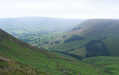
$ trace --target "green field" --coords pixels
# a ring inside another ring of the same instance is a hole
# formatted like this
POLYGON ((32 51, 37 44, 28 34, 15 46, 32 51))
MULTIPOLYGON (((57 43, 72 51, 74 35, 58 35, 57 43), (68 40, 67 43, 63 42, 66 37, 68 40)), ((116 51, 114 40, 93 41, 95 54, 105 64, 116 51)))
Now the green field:
POLYGON ((88 58, 83 60, 84 62, 92 65, 96 65, 94 66, 99 68, 104 72, 108 73, 108 75, 119 75, 119 57, 91 57, 93 58, 88 58))

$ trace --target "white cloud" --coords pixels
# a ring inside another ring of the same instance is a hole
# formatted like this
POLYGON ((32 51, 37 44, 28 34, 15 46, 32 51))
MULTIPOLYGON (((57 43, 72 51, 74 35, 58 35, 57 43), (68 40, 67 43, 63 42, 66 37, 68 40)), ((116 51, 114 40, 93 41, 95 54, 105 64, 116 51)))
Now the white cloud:
POLYGON ((40 16, 51 17, 68 18, 119 18, 119 1, 117 0, 0 0, 0 18, 11 17, 15 17, 32 16, 40 16))

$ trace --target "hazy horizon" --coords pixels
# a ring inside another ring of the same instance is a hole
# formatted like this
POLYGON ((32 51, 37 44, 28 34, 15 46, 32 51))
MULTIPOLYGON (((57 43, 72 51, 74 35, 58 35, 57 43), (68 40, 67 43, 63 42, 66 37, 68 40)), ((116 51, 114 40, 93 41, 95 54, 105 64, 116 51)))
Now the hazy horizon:
POLYGON ((16 0, 0 0, 0 18, 8 18, 25 17, 34 16, 41 17, 45 17, 58 18, 75 19, 96 19, 94 18, 99 19, 97 18, 119 19, 119 8, 118 10, 119 5, 119 1, 117 0, 18 0, 20 1, 16 0))

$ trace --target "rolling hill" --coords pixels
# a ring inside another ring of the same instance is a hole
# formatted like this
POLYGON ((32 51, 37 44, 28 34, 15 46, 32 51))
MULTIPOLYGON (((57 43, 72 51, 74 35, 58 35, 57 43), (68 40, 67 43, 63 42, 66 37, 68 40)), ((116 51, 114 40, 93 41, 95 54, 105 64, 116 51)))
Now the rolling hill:
MULTIPOLYGON (((89 19, 91 20, 87 20, 82 23, 78 26, 77 26, 70 31, 65 33, 64 35, 60 36, 59 35, 60 39, 54 41, 51 43, 55 43, 52 45, 51 44, 48 46, 50 50, 58 51, 77 55, 84 57, 102 56, 119 56, 119 45, 118 47, 119 41, 119 34, 118 36, 119 30, 119 20, 107 19, 89 19), (61 43, 56 43, 56 41, 58 41, 61 43)), ((46 45, 47 47, 47 44, 46 45)))

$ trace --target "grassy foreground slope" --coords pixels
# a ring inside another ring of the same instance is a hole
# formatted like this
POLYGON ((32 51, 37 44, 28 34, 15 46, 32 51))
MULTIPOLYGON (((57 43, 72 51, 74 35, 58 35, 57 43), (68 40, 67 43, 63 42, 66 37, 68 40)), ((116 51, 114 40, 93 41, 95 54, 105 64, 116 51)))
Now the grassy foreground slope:
POLYGON ((83 61, 89 64, 95 65, 95 67, 97 67, 104 71, 105 72, 109 73, 107 74, 110 75, 119 75, 119 57, 111 57, 107 56, 109 57, 95 57, 84 59, 83 61))
POLYGON ((5 57, 0 56, 0 75, 37 75, 38 74, 36 70, 37 69, 35 69, 30 66, 19 63, 9 59, 5 57))
MULTIPOLYGON (((7 67, 5 68, 7 71, 7 72, 0 66, 0 73, 2 73, 3 72, 7 74, 5 75, 16 75, 16 74, 12 74, 15 72, 11 73, 9 68, 7 68, 11 65, 13 66, 11 67, 17 67, 18 71, 21 74, 17 74, 18 75, 99 75, 98 71, 92 66, 81 62, 79 61, 74 60, 66 59, 63 57, 59 57, 55 55, 50 53, 34 47, 29 46, 29 45, 18 40, 5 32, 1 30, 0 31, 0 56, 3 56, 1 57, 6 58, 12 60, 16 62, 19 62, 17 63, 12 65, 12 64, 10 64, 7 66, 8 61, 4 63, 5 62, 0 61, 0 65, 2 65, 4 68, 5 64, 7 67), (30 74, 28 73, 23 74, 25 73, 24 72, 22 73, 23 72, 19 70, 19 64, 20 66, 21 64, 21 69, 25 71, 31 72, 30 74), (32 73, 32 68, 33 68, 33 72, 32 73), (22 65, 23 63, 25 66, 22 65), (28 66, 27 68, 25 67, 28 66)), ((15 69, 11 69, 13 70, 15 69)), ((103 73, 102 71, 101 73, 103 73)))

